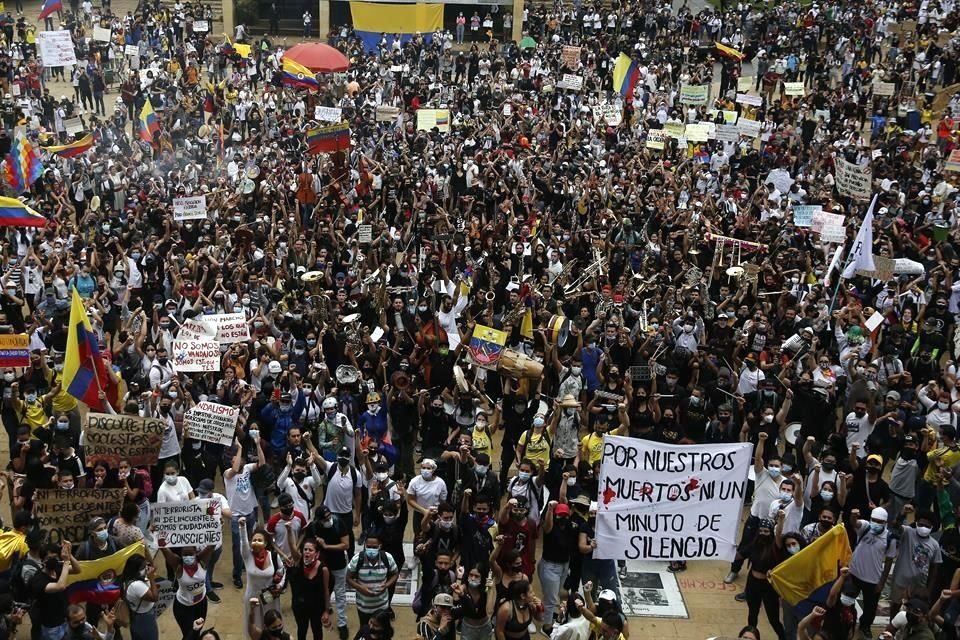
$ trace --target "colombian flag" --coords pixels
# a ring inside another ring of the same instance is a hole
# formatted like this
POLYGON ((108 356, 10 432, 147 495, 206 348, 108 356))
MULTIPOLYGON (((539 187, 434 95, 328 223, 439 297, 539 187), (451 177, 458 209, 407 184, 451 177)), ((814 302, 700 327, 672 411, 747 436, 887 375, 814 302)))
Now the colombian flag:
POLYGON ((24 203, 17 199, 6 197, 0 197, 0 227, 8 226, 11 227, 41 227, 46 226, 47 222, 46 218, 41 214, 26 206, 24 203))
POLYGON ((715 46, 717 50, 722 56, 740 61, 745 60, 745 54, 733 48, 715 41, 715 46))
POLYGON ((26 535, 15 530, 0 531, 0 581, 7 582, 10 578, 10 570, 18 558, 26 556, 29 550, 25 540, 26 535))
POLYGON ((824 605, 830 589, 839 575, 839 569, 849 564, 852 553, 845 527, 839 523, 808 546, 776 567, 772 572, 770 581, 776 591, 786 602, 798 608, 798 615, 802 617, 808 613, 815 604, 824 605))
POLYGON ((156 135, 160 130, 158 119, 152 105, 151 101, 147 99, 144 104, 139 116, 139 136, 141 140, 152 144, 156 135))
POLYGON ((319 83, 315 75, 311 70, 297 62, 289 58, 284 57, 282 60, 282 83, 290 86, 301 87, 315 90, 319 89, 319 83))
POLYGON ((119 578, 128 559, 135 555, 146 555, 143 542, 138 542, 122 549, 108 556, 90 561, 79 561, 80 573, 68 575, 66 592, 71 603, 91 602, 102 605, 112 605, 120 596, 119 578))
POLYGON ((108 402, 116 398, 116 388, 99 353, 98 340, 92 329, 84 306, 76 287, 72 293, 70 320, 61 384, 68 394, 87 405, 91 410, 102 412, 106 407, 99 397, 99 393, 102 389, 108 393, 108 402))
POLYGON ((44 0, 40 12, 39 19, 42 20, 48 17, 54 13, 62 10, 62 0, 44 0))
POLYGON ((344 122, 339 124, 328 127, 321 127, 310 129, 306 132, 306 141, 309 153, 315 154, 323 152, 336 152, 348 149, 351 145, 349 124, 344 122))
POLYGON ((639 77, 639 69, 635 62, 625 54, 621 52, 616 61, 613 71, 613 89, 618 92, 625 98, 632 96, 634 90, 639 77))
POLYGON ((88 134, 81 139, 72 143, 64 145, 55 145, 46 147, 42 147, 42 149, 61 157, 69 158, 81 155, 93 147, 94 141, 93 134, 88 134))

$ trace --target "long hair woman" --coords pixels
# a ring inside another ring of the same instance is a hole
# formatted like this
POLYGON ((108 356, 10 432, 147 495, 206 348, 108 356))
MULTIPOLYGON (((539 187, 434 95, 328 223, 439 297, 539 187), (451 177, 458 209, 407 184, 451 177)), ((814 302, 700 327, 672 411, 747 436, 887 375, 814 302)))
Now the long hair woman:
POLYGON ((121 593, 127 604, 130 614, 130 624, 131 636, 140 640, 159 640, 159 632, 154 608, 158 598, 159 590, 156 579, 156 568, 141 555, 133 555, 127 561, 124 567, 121 578, 121 593))
POLYGON ((323 562, 320 546, 316 539, 308 538, 301 544, 301 550, 293 549, 295 565, 287 571, 287 578, 292 592, 292 608, 297 627, 297 640, 307 640, 308 629, 312 628, 313 640, 322 640, 324 626, 329 626, 329 610, 330 595, 329 591, 330 571, 323 562))

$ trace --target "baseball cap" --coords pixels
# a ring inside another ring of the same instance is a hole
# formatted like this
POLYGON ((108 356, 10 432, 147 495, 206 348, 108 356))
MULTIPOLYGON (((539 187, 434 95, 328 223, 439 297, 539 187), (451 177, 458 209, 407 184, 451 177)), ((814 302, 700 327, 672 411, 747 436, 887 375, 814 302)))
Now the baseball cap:
POLYGON ((282 369, 281 365, 277 360, 272 360, 268 365, 268 372, 275 375, 280 373, 282 369))
POLYGON ((883 462, 883 457, 878 454, 872 454, 866 457, 868 462, 873 461, 880 463, 882 466, 883 462))
POLYGON ((214 488, 214 483, 212 479, 207 478, 200 481, 197 487, 198 494, 207 495, 213 492, 214 488))
POLYGON ((891 399, 895 401, 895 402, 899 402, 900 400, 900 394, 896 391, 891 390, 886 393, 885 397, 887 399, 891 399))
POLYGON ((451 595, 446 593, 439 593, 433 597, 433 606, 454 607, 454 601, 451 595))
POLYGON ((350 451, 348 447, 344 446, 339 449, 338 457, 345 457, 350 458, 350 451))
POLYGON ((554 516, 565 516, 570 514, 570 509, 568 505, 561 503, 557 504, 554 510, 554 516))

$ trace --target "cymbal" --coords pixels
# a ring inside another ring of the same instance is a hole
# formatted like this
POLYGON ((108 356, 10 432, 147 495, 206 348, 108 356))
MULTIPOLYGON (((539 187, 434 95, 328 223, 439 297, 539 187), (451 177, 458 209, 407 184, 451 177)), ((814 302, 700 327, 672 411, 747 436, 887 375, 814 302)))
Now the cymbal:
POLYGON ((248 167, 245 172, 247 177, 252 180, 256 179, 260 174, 260 168, 255 165, 254 166, 248 167))
POLYGON ((324 272, 320 271, 310 271, 303 273, 300 277, 302 281, 308 283, 318 281, 324 277, 324 272))
POLYGON ((242 182, 241 188, 241 192, 246 195, 251 193, 256 189, 256 184, 251 179, 247 179, 242 182))

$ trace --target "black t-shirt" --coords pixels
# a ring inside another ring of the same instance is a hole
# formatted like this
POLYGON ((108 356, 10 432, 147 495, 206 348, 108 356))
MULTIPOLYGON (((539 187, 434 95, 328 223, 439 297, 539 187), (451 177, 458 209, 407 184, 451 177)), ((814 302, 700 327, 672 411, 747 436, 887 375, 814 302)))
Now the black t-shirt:
POLYGON ((862 514, 869 513, 871 509, 870 504, 879 505, 884 503, 889 499, 890 493, 889 487, 883 479, 878 477, 877 481, 867 484, 866 479, 866 471, 862 462, 853 474, 854 478, 853 483, 848 492, 846 501, 844 505, 848 512, 854 509, 859 509, 862 514))
POLYGON ((46 593, 46 586, 58 581, 42 571, 38 571, 29 583, 29 591, 33 596, 35 600, 31 610, 32 618, 34 622, 46 627, 56 627, 64 623, 66 619, 69 602, 66 590, 55 593, 46 593))
POLYGON ((580 527, 579 522, 572 518, 567 518, 565 525, 561 526, 559 519, 555 517, 553 527, 549 532, 544 534, 542 560, 558 563, 567 563, 577 548, 580 527))
MULTIPOLYGON (((334 517, 334 526, 329 528, 322 526, 319 520, 315 520, 309 523, 305 531, 305 537, 314 537, 325 542, 328 545, 339 545, 342 537, 348 534, 346 527, 342 524, 338 518, 334 517)), ((323 561, 331 571, 345 569, 347 565, 346 550, 335 551, 323 549, 323 561)))

